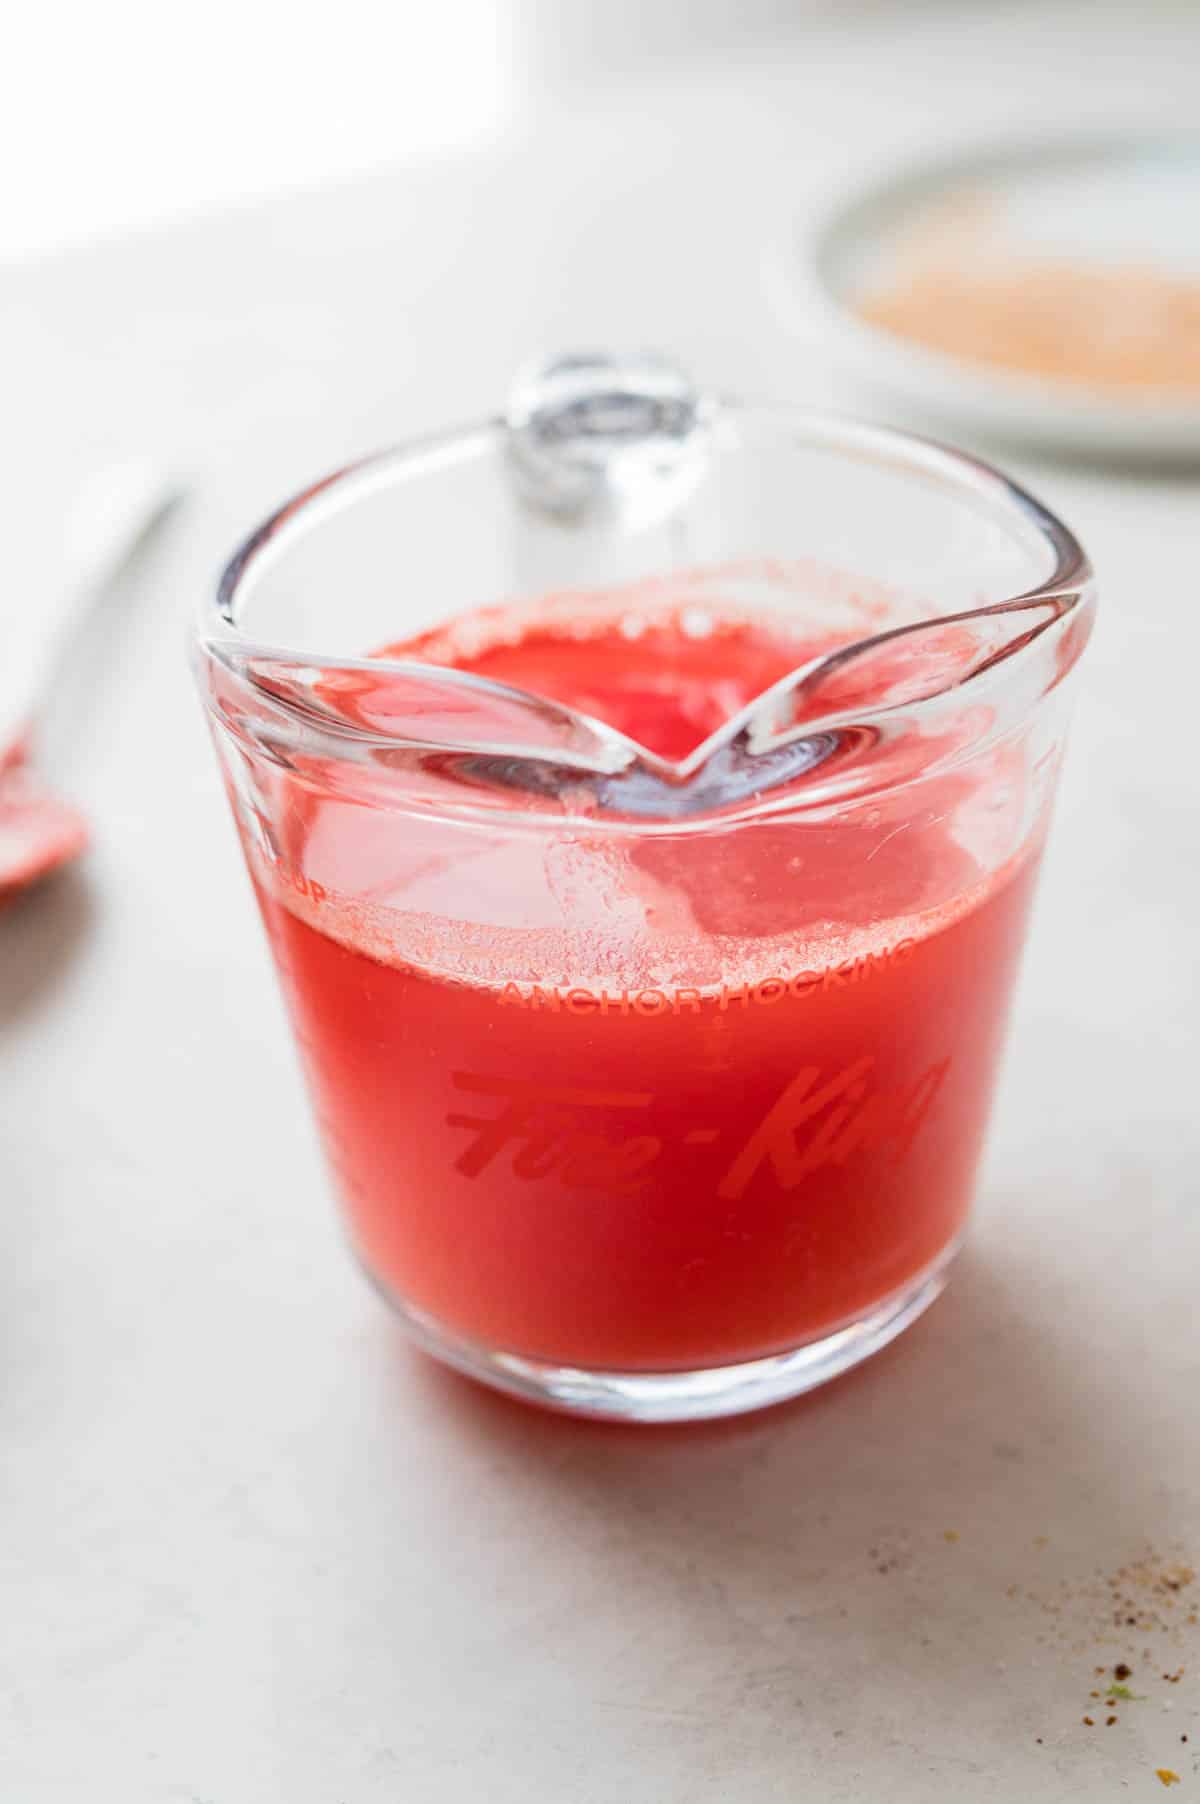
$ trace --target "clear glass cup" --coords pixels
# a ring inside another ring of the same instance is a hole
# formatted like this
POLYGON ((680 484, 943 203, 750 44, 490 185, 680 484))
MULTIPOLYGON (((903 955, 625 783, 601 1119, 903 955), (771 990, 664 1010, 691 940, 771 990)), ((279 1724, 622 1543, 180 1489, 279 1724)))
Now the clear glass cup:
POLYGON ((882 428, 696 394, 667 364, 579 358, 553 365, 521 383, 505 417, 370 458, 317 484, 279 510, 238 551, 202 615, 196 661, 227 788, 282 980, 351 1239, 364 1268, 428 1350, 489 1384, 577 1412, 660 1421, 731 1413, 792 1396, 850 1367, 899 1333, 936 1297, 963 1232, 1063 741, 1068 678, 1091 630, 1091 571, 1073 535, 1028 495, 973 458, 882 428), (688 751, 654 749, 578 707, 449 663, 547 620, 580 640, 587 669, 626 660, 632 681, 660 683, 660 623, 707 664, 715 707, 749 618, 795 646, 796 663, 688 751), (373 655, 430 631, 418 650, 373 655))

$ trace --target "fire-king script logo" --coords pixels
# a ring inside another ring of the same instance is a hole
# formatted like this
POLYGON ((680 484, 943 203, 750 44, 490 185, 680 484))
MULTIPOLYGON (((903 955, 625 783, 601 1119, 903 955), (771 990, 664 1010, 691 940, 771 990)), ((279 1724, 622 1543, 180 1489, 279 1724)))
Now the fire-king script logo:
MULTIPOLYGON (((451 1074, 455 1088, 482 1108, 492 1099, 499 1109, 485 1114, 462 1108, 446 1116, 447 1125, 472 1135, 454 1162, 463 1176, 478 1177, 504 1155, 517 1178, 530 1181, 552 1177, 568 1186, 629 1197, 644 1187, 655 1164, 685 1147, 715 1146, 720 1130, 698 1125, 669 1141, 651 1132, 617 1138, 605 1130, 605 1115, 650 1112, 656 1100, 654 1093, 570 1087, 459 1071, 451 1074)), ((948 1057, 933 1064, 914 1081, 889 1087, 872 1081, 876 1059, 865 1055, 830 1076, 814 1064, 801 1068, 726 1165, 715 1189, 718 1197, 737 1201, 762 1170, 768 1172, 778 1188, 790 1192, 822 1168, 840 1166, 868 1152, 896 1164, 906 1156, 924 1125, 950 1069, 948 1057)))

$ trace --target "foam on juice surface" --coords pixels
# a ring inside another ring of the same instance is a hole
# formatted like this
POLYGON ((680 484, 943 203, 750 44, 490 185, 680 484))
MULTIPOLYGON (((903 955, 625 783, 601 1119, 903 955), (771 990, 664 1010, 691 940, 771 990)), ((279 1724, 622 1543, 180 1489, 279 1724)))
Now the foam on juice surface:
POLYGON ((1030 854, 1021 852, 1000 869, 932 907, 853 926, 831 919, 806 930, 745 938, 728 934, 656 935, 641 926, 623 933, 609 921, 602 932, 583 925, 517 927, 462 916, 462 897, 447 889, 445 913, 373 903, 325 889, 318 900, 276 880, 269 866, 255 862, 265 886, 291 913, 342 946, 386 967, 416 969, 429 977, 496 990, 514 982, 557 988, 676 988, 685 986, 716 995, 733 983, 753 985, 856 965, 863 970, 936 935, 983 904, 1021 870, 1030 854))

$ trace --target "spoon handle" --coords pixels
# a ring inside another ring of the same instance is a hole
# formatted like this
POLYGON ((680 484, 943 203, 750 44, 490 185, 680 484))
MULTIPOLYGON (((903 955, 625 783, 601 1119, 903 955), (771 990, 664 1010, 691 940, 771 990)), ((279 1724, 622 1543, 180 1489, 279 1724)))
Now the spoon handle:
POLYGON ((58 594, 46 604, 28 641, 8 654, 0 706, 0 765, 18 740, 25 741, 34 732, 51 699, 70 652, 92 616, 133 565, 146 544, 180 499, 182 488, 160 468, 144 462, 129 462, 105 469, 87 482, 72 513, 67 530, 68 578, 58 594))

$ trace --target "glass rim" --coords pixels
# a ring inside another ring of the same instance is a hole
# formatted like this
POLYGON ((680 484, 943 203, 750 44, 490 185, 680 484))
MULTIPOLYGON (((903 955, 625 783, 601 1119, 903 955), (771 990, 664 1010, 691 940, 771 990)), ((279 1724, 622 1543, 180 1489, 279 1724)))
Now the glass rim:
MULTIPOLYGON (((1034 495, 983 459, 914 433, 830 413, 711 395, 701 403, 709 418, 780 433, 796 448, 827 452, 837 459, 888 468, 946 491, 947 498, 1006 530, 1017 547, 1050 557, 1051 568, 1041 581, 1004 599, 892 626, 840 645, 773 686, 680 763, 671 766, 605 723, 548 698, 449 666, 414 659, 326 654, 263 641, 246 632, 238 617, 250 582, 325 521, 400 483, 503 451, 510 428, 503 415, 394 445, 340 467, 301 490, 269 515, 239 546, 202 604, 194 644, 196 658, 277 720, 291 721, 307 745, 332 759, 388 760, 430 753, 489 755, 593 777, 632 765, 688 781, 713 753, 742 732, 755 750, 755 711, 794 682, 815 688, 848 660, 898 637, 964 623, 978 623, 982 635, 998 635, 999 650, 922 697, 858 708, 854 722, 882 722, 901 713, 918 716, 987 672, 994 678, 1034 669, 1030 660, 1053 643, 1060 651, 1033 692, 1026 681, 1017 709, 1023 717, 1070 672, 1085 644, 1094 594, 1092 565, 1075 534, 1034 495), (395 676, 430 696, 499 703, 518 724, 515 737, 477 739, 427 727, 419 716, 392 729, 328 714, 313 699, 320 673, 395 676)), ((848 724, 837 712, 809 720, 809 734, 848 724)))
MULTIPOLYGON (((964 500, 970 497, 989 506, 994 518, 1007 517, 1027 544, 1035 537, 1052 551, 1055 565, 1044 581, 988 606, 1035 601, 1085 587, 1094 578, 1091 563, 1078 538, 1052 510, 989 461, 928 436, 855 418, 796 406, 758 403, 716 394, 707 403, 728 414, 772 424, 795 435, 795 443, 883 465, 901 466, 913 475, 929 477, 964 500)), ((202 606, 199 630, 202 639, 213 633, 229 634, 259 650, 308 661, 357 664, 335 653, 305 653, 287 645, 263 643, 244 631, 237 619, 237 606, 249 576, 260 574, 274 558, 323 521, 397 481, 432 473, 449 461, 502 445, 508 428, 502 414, 469 425, 403 440, 353 460, 314 480, 275 508, 237 547, 202 606)), ((371 667, 386 667, 390 659, 370 659, 371 667)))

